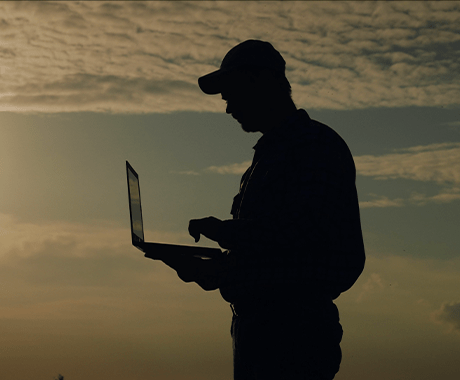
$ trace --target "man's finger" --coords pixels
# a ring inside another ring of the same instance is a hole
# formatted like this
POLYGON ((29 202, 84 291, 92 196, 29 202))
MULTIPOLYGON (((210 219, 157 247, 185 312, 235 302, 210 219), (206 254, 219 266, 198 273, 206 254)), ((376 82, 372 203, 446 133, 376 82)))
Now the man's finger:
POLYGON ((188 231, 189 229, 189 233, 195 240, 195 242, 198 242, 200 239, 200 232, 197 225, 198 220, 191 220, 190 219, 188 231))

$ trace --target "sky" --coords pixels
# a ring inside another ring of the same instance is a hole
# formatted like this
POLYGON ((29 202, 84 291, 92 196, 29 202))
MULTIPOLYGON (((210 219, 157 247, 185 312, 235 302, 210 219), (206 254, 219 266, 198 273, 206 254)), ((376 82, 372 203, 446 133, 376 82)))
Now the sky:
MULTIPOLYGON (((201 94, 196 78, 217 69, 227 50, 247 39, 269 40, 287 61, 286 74, 292 86, 294 102, 314 119, 329 125, 345 139, 353 155, 357 170, 357 185, 367 260, 365 270, 354 286, 336 300, 344 330, 342 366, 336 380, 457 380, 460 375, 460 90, 460 2, 178 2, 65 2, 0 2, 0 268, 0 378, 50 380, 61 374, 68 380, 138 380, 227 380, 232 378, 231 309, 217 291, 205 292, 195 284, 185 284, 163 263, 149 260, 131 245, 125 163, 127 159, 139 173, 146 240, 180 244, 195 244, 187 232, 188 220, 211 215, 227 220, 240 178, 252 158, 252 148, 261 135, 245 133, 226 112, 221 97, 201 94)), ((205 239, 198 244, 212 247, 216 244, 205 239)))

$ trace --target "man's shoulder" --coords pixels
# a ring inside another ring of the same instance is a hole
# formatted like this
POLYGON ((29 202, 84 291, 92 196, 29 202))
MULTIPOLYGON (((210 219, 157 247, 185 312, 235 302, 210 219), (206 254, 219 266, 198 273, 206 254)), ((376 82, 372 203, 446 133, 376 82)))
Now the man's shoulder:
POLYGON ((303 145, 306 144, 332 145, 336 148, 343 148, 348 150, 348 146, 340 135, 331 127, 319 121, 310 118, 305 110, 299 110, 300 117, 297 119, 296 126, 296 132, 292 137, 292 142, 303 145))
POLYGON ((291 135, 290 141, 289 145, 285 147, 285 153, 286 159, 308 167, 312 165, 318 168, 328 168, 329 171, 338 172, 336 171, 355 173, 355 167, 351 152, 348 146, 341 136, 332 128, 325 124, 316 120, 311 119, 305 111, 297 121, 295 127, 295 133, 291 135))

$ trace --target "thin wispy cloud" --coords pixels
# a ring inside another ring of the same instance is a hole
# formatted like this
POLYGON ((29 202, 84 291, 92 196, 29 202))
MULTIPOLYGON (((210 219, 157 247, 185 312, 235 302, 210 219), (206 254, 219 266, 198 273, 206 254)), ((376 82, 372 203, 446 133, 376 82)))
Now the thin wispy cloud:
MULTIPOLYGON (((400 207, 410 204, 422 206, 428 203, 448 203, 453 201, 460 200, 460 143, 440 143, 421 146, 416 146, 397 150, 393 153, 379 156, 371 155, 356 156, 354 159, 358 175, 372 177, 377 180, 407 179, 416 181, 433 182, 443 187, 438 194, 429 196, 421 193, 412 193, 408 199, 399 198, 391 199, 387 196, 375 194, 368 194, 372 199, 360 202, 360 208, 366 208, 375 207, 379 208, 388 207, 400 207)), ((193 174, 212 173, 224 175, 242 175, 250 165, 252 161, 246 161, 241 163, 235 163, 219 166, 211 166, 200 171, 184 172, 184 174, 193 174)))
MULTIPOLYGON (((422 146, 418 146, 394 150, 399 153, 393 153, 379 156, 369 155, 355 156, 354 159, 358 175, 371 176, 378 180, 382 180, 402 178, 423 181, 434 181, 438 183, 460 183, 460 143, 449 143, 433 144, 422 146)), ((240 163, 235 163, 219 166, 211 166, 203 170, 203 171, 221 174, 243 174, 250 165, 252 161, 247 161, 240 163)))
POLYGON ((171 171, 172 174, 189 175, 193 176, 197 176, 201 174, 200 173, 196 171, 192 170, 188 170, 184 171, 171 171))
MULTIPOLYGON (((131 246, 131 233, 129 228, 123 228, 106 221, 97 221, 87 224, 59 221, 39 224, 28 222, 23 222, 10 215, 0 213, 0 233, 1 239, 0 262, 5 263, 19 259, 26 259, 39 256, 48 255, 52 257, 62 257, 82 259, 100 258, 106 256, 112 260, 115 255, 132 256, 132 252, 138 252, 131 246)), ((154 241, 180 244, 189 241, 189 236, 186 231, 182 233, 157 230, 153 231, 145 231, 154 241)))
POLYGON ((358 174, 364 176, 371 176, 377 179, 394 179, 399 178, 410 179, 420 181, 433 181, 441 184, 446 183, 460 183, 460 143, 445 143, 443 144, 433 144, 425 146, 418 146, 400 150, 396 153, 379 156, 368 155, 360 156, 354 158, 358 174))
POLYGON ((360 302, 377 292, 382 292, 385 288, 381 275, 377 273, 372 273, 367 280, 362 286, 361 291, 356 300, 356 302, 360 302))
MULTIPOLYGON (((0 274, 6 284, 15 284, 13 288, 4 287, 0 292, 3 300, 0 310, 0 317, 7 318, 33 319, 38 318, 79 318, 88 319, 88 311, 94 312, 91 317, 105 315, 112 309, 122 315, 124 309, 131 307, 143 309, 147 301, 133 299, 133 295, 151 289, 154 293, 158 292, 158 283, 168 284, 167 289, 163 288, 155 297, 165 297, 165 304, 169 303, 167 294, 178 285, 174 271, 144 258, 142 253, 132 246, 129 228, 121 228, 107 221, 88 224, 65 222, 52 222, 44 224, 22 222, 11 216, 0 213, 0 274)), ((154 231, 145 232, 156 241, 183 243, 188 240, 186 232, 181 233, 154 231)))
MULTIPOLYGON (((221 351, 215 349, 215 340, 227 342, 209 325, 225 318, 227 309, 219 310, 220 304, 207 295, 200 298, 201 293, 196 285, 184 285, 177 277, 176 273, 161 262, 145 259, 142 253, 131 245, 129 228, 120 228, 110 222, 99 222, 92 225, 66 222, 38 223, 26 223, 0 213, 0 275, 2 279, 0 313, 4 326, 3 342, 10 352, 19 352, 17 362, 28 362, 27 366, 19 368, 15 361, 3 365, 0 372, 3 379, 7 373, 19 373, 18 378, 29 378, 28 371, 44 373, 44 377, 57 371, 54 357, 58 357, 65 373, 71 373, 77 356, 77 368, 90 368, 82 377, 90 380, 94 370, 108 374, 113 379, 129 378, 134 363, 145 356, 142 372, 136 372, 142 378, 163 378, 164 372, 144 354, 154 352, 163 361, 170 357, 168 346, 172 347, 174 362, 185 362, 190 359, 186 350, 182 352, 183 340, 192 341, 199 330, 196 340, 202 349, 211 346, 209 357, 215 363, 223 362, 221 351), (208 321, 202 315, 198 320, 189 316, 200 312, 204 310, 213 317, 208 321), (127 351, 119 347, 136 347, 127 351), (41 347, 38 358, 36 347, 41 347)), ((198 360, 197 368, 188 368, 189 372, 198 373, 203 364, 198 360)), ((177 242, 170 233, 166 240, 177 242)), ((186 379, 180 373, 173 378, 186 379)), ((203 377, 220 378, 206 373, 203 377)), ((216 373, 223 372, 218 363, 216 373)))
POLYGON ((392 207, 401 207, 405 205, 405 203, 404 199, 400 198, 394 199, 390 199, 386 196, 380 196, 376 194, 369 194, 367 195, 373 198, 371 200, 359 202, 360 209, 361 208, 366 208, 375 207, 379 208, 392 207))
POLYGON ((434 321, 440 323, 444 323, 450 326, 450 332, 454 331, 460 334, 460 302, 446 302, 442 304, 441 308, 432 313, 432 317, 434 321))
POLYGON ((455 130, 460 130, 460 121, 452 121, 454 122, 449 122, 444 125, 447 125, 450 129, 455 130))
POLYGON ((427 182, 434 182, 442 187, 438 195, 430 196, 420 193, 412 193, 407 201, 401 198, 391 199, 385 196, 370 195, 375 198, 359 204, 361 208, 376 207, 400 207, 407 204, 412 204, 422 206, 428 203, 449 203, 460 199, 460 153, 460 143, 442 143, 423 146, 417 146, 404 149, 398 149, 395 153, 379 156, 367 155, 354 157, 358 175, 373 177, 378 180, 404 179, 427 182))
POLYGON ((427 195, 422 193, 414 192, 406 199, 400 198, 391 199, 387 196, 374 194, 366 194, 372 199, 359 202, 360 208, 366 208, 375 207, 379 208, 390 207, 401 207, 409 205, 423 206, 430 203, 443 204, 460 200, 460 187, 447 187, 441 189, 439 193, 435 195, 427 195))
POLYGON ((460 105, 460 34, 457 26, 460 22, 460 5, 455 2, 197 2, 4 2, 0 4, 0 34, 1 80, 0 110, 51 112, 82 111, 113 112, 168 112, 184 110, 221 112, 223 106, 217 97, 204 96, 198 89, 196 78, 217 68, 226 52, 237 43, 249 38, 267 39, 282 53, 287 62, 287 75, 292 84, 295 102, 301 107, 321 109, 349 109, 377 107, 460 105))
MULTIPOLYGON (((431 328, 433 322, 458 324, 459 320, 457 313, 460 302, 445 302, 439 309, 439 292, 443 292, 446 299, 454 299, 459 278, 460 261, 456 258, 450 260, 428 259, 419 258, 416 254, 407 256, 383 254, 381 245, 368 247, 366 267, 363 273, 353 288, 338 299, 339 309, 342 305, 342 311, 347 307, 360 309, 365 307, 368 313, 371 309, 374 314, 384 316, 385 320, 393 317, 398 319, 407 317, 408 323, 421 323, 422 329, 431 328), (345 307, 344 297, 351 302, 345 307)), ((436 334, 440 334, 440 330, 434 330, 436 334)))
POLYGON ((442 189, 439 193, 433 196, 428 196, 424 194, 419 193, 415 193, 411 194, 409 201, 410 203, 423 206, 428 203, 436 203, 440 204, 445 203, 449 203, 455 201, 460 200, 460 187, 451 187, 442 189))
POLYGON ((221 174, 228 174, 239 175, 244 174, 244 172, 248 169, 251 164, 251 161, 244 161, 246 162, 239 163, 235 163, 226 165, 218 166, 211 166, 203 170, 206 172, 221 174))

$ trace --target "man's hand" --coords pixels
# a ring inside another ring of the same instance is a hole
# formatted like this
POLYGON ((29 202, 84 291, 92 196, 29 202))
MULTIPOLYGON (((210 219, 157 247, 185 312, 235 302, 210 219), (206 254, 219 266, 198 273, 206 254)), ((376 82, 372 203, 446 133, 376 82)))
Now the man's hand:
POLYGON ((179 256, 164 257, 162 260, 165 264, 174 269, 177 273, 180 279, 186 282, 195 282, 206 291, 218 289, 219 285, 219 279, 225 267, 225 261, 223 258, 203 259, 190 256, 181 255, 179 256))
POLYGON ((199 242, 201 234, 210 239, 217 242, 221 241, 222 227, 222 221, 214 217, 210 216, 205 218, 199 219, 194 219, 190 220, 188 229, 190 234, 195 240, 195 242, 199 242))

